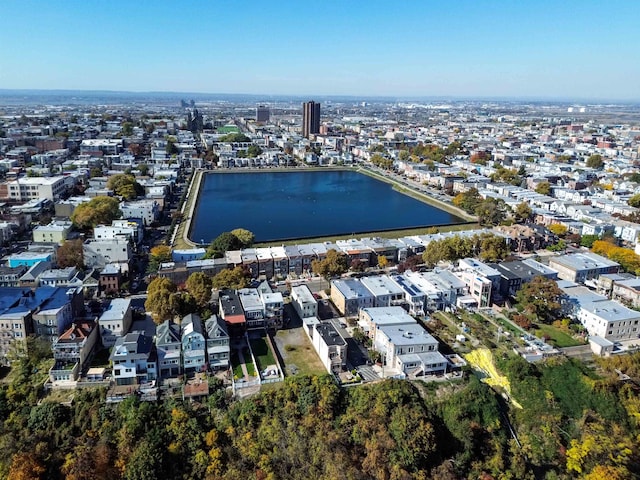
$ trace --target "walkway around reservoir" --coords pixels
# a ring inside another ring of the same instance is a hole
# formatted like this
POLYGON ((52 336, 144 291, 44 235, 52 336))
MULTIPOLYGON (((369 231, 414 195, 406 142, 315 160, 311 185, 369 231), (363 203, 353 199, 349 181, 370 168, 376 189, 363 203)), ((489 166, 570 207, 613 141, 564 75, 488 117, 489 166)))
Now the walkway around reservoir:
MULTIPOLYGON (((295 172, 342 171, 359 173, 391 185, 394 190, 418 201, 465 220, 470 223, 449 226, 444 224, 438 228, 446 231, 451 230, 475 228, 476 224, 476 219, 453 205, 439 192, 431 193, 428 187, 424 187, 389 173, 378 171, 374 168, 362 167, 351 168, 345 167, 298 167, 296 168, 271 168, 267 169, 253 168, 208 170, 201 169, 195 170, 187 190, 181 210, 182 217, 172 234, 171 247, 178 249, 186 249, 200 246, 199 242, 194 242, 189 238, 192 232, 193 223, 203 187, 203 181, 208 173, 225 174, 295 172)), ((395 233, 401 236, 406 235, 420 234, 430 226, 423 227, 388 229, 362 231, 358 235, 371 236, 383 236, 389 238, 395 233)), ((349 235, 328 235, 324 237, 315 237, 327 240, 344 237, 352 238, 354 234, 349 235)), ((297 243, 307 239, 299 236, 290 240, 280 241, 275 243, 297 243)))
POLYGON ((170 244, 174 249, 185 249, 198 247, 198 245, 189 239, 189 234, 194 213, 196 208, 203 179, 206 171, 202 169, 197 169, 193 175, 186 194, 184 202, 181 209, 182 219, 173 232, 170 244))

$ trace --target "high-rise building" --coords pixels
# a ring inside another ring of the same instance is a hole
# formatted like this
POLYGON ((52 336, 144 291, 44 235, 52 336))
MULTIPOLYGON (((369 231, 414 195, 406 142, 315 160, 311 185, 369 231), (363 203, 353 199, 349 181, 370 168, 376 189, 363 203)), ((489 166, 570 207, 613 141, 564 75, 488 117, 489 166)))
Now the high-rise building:
POLYGON ((270 110, 268 106, 258 105, 256 108, 256 122, 266 123, 269 122, 270 118, 270 110))
POLYGON ((318 134, 320 130, 320 103, 312 101, 303 103, 303 123, 302 127, 303 131, 303 136, 308 138, 311 134, 318 134))

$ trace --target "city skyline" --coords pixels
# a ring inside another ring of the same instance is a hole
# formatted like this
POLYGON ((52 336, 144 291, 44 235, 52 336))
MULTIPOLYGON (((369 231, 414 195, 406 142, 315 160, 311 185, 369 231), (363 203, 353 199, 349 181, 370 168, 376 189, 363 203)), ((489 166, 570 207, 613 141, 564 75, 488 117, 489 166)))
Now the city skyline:
POLYGON ((607 2, 605 13, 601 1, 537 2, 533 5, 496 1, 396 5, 376 1, 367 3, 367 9, 350 3, 330 2, 321 5, 287 2, 275 5, 249 1, 238 4, 185 2, 177 12, 174 3, 156 2, 152 6, 118 1, 98 4, 73 1, 62 4, 6 1, 0 25, 0 43, 15 46, 0 51, 0 89, 154 92, 189 92, 257 95, 391 97, 503 98, 640 101, 640 91, 635 80, 640 73, 640 62, 635 54, 634 22, 640 12, 640 5, 633 2, 607 2))

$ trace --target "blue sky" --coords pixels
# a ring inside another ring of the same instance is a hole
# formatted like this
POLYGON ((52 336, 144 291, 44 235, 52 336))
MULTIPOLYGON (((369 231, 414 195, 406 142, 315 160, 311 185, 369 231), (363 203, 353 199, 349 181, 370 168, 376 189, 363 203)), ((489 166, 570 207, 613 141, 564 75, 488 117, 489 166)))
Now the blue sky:
POLYGON ((640 100, 639 0, 435 1, 333 1, 167 1, 73 0, 55 1, 3 0, 0 6, 0 89, 68 89, 308 95, 491 97, 640 100))

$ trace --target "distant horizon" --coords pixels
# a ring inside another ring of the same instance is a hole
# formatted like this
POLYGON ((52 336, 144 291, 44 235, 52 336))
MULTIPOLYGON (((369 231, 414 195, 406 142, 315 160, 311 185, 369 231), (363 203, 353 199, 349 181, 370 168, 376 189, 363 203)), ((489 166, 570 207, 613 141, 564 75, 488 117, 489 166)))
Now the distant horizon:
POLYGON ((611 98, 562 97, 526 96, 495 96, 451 95, 399 95, 390 94, 368 95, 336 94, 291 94, 231 92, 204 92, 161 90, 137 90, 83 89, 62 88, 58 89, 19 88, 21 89, 0 88, 0 96, 21 95, 29 96, 46 95, 58 95, 62 96, 82 94, 87 95, 122 95, 178 96, 182 96, 184 100, 191 100, 190 96, 225 97, 244 97, 268 100, 269 98, 287 100, 319 99, 330 100, 334 99, 355 100, 420 101, 487 101, 510 102, 554 102, 566 104, 571 103, 590 103, 595 104, 610 103, 628 105, 640 104, 640 97, 636 99, 611 98))

